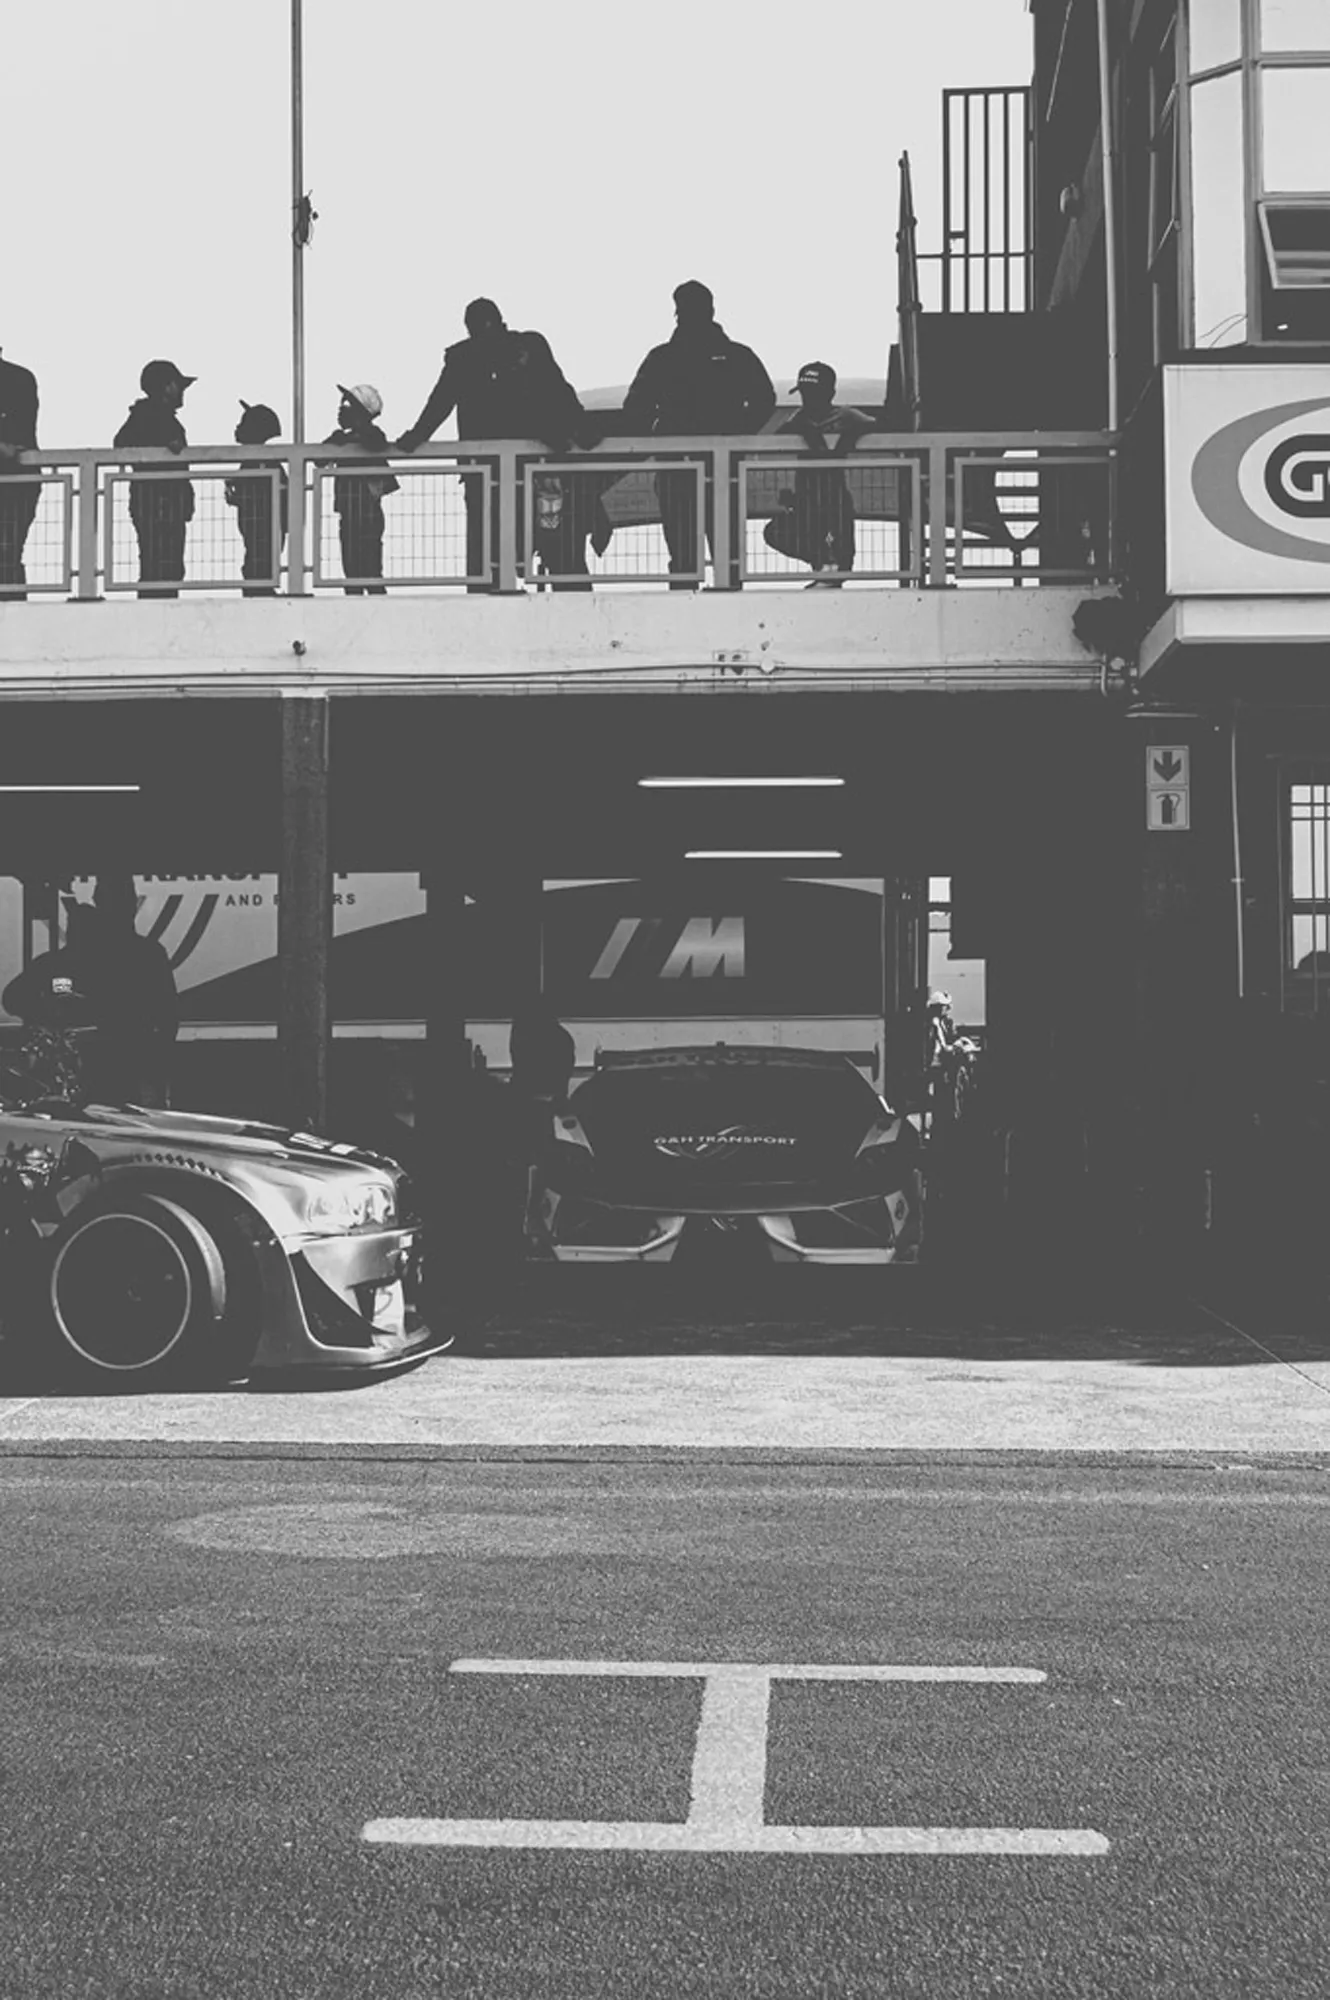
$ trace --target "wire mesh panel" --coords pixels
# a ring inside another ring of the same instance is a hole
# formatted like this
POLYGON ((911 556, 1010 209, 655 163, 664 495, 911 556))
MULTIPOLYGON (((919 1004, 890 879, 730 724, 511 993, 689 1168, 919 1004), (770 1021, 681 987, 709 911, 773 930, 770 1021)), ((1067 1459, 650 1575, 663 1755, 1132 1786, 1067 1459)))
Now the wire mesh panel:
POLYGON ((350 594, 380 594, 393 585, 489 587, 497 535, 497 492, 489 463, 458 461, 359 466, 351 462, 315 467, 313 487, 314 587, 339 586, 350 594))
POLYGON ((140 467, 132 473, 109 471, 103 485, 104 582, 107 592, 135 590, 142 596, 175 595, 180 589, 213 591, 245 585, 272 590, 276 585, 274 524, 281 517, 282 476, 279 469, 195 464, 178 469, 140 467), (267 521, 266 547, 256 525, 267 521))
POLYGON ((813 455, 741 460, 739 467, 742 578, 747 581, 788 583, 796 578, 832 586, 848 580, 896 581, 920 575, 921 465, 916 457, 858 452, 830 463, 813 455))
POLYGON ((595 583, 701 583, 704 575, 704 537, 709 541, 712 526, 704 463, 700 460, 599 458, 577 461, 526 460, 522 466, 522 575, 539 588, 588 589, 595 583))
POLYGON ((33 593, 68 594, 72 587, 73 481, 68 473, 45 471, 28 474, 8 474, 0 477, 0 602, 33 593))
POLYGON ((1041 448, 1017 447, 1001 452, 959 452, 954 454, 953 567, 957 578, 1097 581, 1110 576, 1111 462, 1106 454, 1072 451, 1053 453, 1041 448))

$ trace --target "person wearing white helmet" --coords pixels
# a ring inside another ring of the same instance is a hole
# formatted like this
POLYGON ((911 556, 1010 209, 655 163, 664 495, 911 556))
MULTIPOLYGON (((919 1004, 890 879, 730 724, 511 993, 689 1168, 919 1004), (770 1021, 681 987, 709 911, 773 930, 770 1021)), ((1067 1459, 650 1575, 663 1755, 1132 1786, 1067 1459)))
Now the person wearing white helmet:
POLYGON ((387 594, 381 579, 383 575, 384 497, 398 490, 399 483, 387 467, 388 439, 376 422, 383 410, 382 396, 372 384, 362 383, 349 387, 339 384, 338 427, 323 441, 329 445, 354 446, 374 456, 368 460, 369 469, 347 467, 333 478, 333 505, 338 517, 345 594, 387 594))

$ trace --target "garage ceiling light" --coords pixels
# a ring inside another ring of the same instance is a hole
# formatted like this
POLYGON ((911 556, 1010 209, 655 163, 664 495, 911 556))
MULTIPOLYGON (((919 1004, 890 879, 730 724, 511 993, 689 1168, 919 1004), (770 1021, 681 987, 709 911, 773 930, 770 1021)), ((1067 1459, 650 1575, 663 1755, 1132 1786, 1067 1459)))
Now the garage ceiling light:
POLYGON ((137 784, 71 784, 0 784, 0 793, 50 794, 85 793, 139 793, 142 787, 137 784))
POLYGON ((842 851, 829 849, 751 850, 690 850, 685 853, 685 859, 717 861, 756 860, 838 860, 843 858, 842 851))
POLYGON ((763 775, 732 776, 708 775, 682 775, 678 776, 645 776, 636 781, 640 788, 672 789, 677 788, 820 788, 843 787, 846 781, 842 776, 785 776, 763 775))

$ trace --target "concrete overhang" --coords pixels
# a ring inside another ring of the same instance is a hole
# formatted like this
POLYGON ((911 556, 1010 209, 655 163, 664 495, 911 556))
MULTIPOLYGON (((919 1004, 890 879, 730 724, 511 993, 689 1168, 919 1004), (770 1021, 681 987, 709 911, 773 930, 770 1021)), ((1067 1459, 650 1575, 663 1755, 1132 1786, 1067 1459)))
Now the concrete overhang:
MULTIPOLYGON (((1300 672, 1319 664, 1326 673, 1326 698, 1330 700, 1330 595, 1288 597, 1185 597, 1173 600, 1147 634, 1139 652, 1139 677, 1144 683, 1154 674, 1171 681, 1182 672, 1202 685, 1207 675, 1224 684, 1245 671, 1265 677, 1283 661, 1300 672), (1325 654, 1318 663, 1316 649, 1325 654)), ((1247 691, 1259 694, 1259 682, 1247 691)))
POLYGON ((184 596, 174 601, 27 602, 0 607, 0 696, 144 693, 255 694, 328 688, 349 693, 431 690, 482 694, 702 691, 720 686, 781 690, 899 689, 1096 691, 1104 684, 1104 664, 1075 638, 1071 619, 1088 597, 1112 595, 1089 587, 1030 586, 671 593, 658 591, 436 597, 228 599, 184 596))

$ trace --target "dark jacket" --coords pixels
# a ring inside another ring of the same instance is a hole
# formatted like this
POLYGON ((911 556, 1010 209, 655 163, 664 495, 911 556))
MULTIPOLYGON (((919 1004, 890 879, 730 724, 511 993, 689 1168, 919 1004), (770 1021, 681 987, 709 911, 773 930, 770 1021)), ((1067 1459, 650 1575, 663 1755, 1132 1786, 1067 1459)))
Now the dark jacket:
POLYGON ((98 1031, 90 1055, 103 1089, 124 1078, 123 1089, 137 1088, 137 1079, 163 1069, 178 1031, 178 1002, 170 962, 160 942, 133 931, 109 931, 95 915, 85 918, 76 940, 59 950, 38 956, 4 990, 2 1005, 26 1024, 58 1028, 90 1026, 98 1031))
MULTIPOLYGON (((35 376, 28 369, 0 358, 0 442, 26 450, 35 450, 37 445, 38 389, 35 376)), ((0 476, 13 476, 22 470, 10 459, 0 457, 0 476)))
POLYGON ((340 515, 362 517, 369 509, 381 514, 383 497, 399 490, 399 482, 387 467, 387 459, 373 454, 390 450, 389 441, 379 426, 371 423, 360 432, 341 425, 322 442, 330 445, 358 447, 367 453, 366 466, 382 468, 380 477, 370 477, 360 472, 336 476, 334 480, 334 510, 340 515))
MULTIPOLYGON (((177 415, 159 401, 145 397, 134 402, 113 441, 115 447, 159 447, 177 454, 187 450, 187 436, 177 415)), ((155 512, 188 521, 194 515, 194 494, 192 485, 182 473, 167 481, 156 477, 132 482, 130 499, 131 515, 149 508, 155 512)))
POLYGON ((544 336, 536 332, 507 330, 495 340, 464 339, 445 350, 443 369, 417 421, 404 436, 413 446, 429 439, 456 409, 459 439, 536 438, 554 452, 565 451, 582 430, 586 416, 579 398, 561 371, 544 336))
POLYGON ((760 431, 775 409, 775 390, 761 361, 749 347, 731 340, 716 321, 699 333, 677 329, 670 340, 652 349, 645 357, 626 396, 623 409, 632 430, 641 435, 684 436, 744 434, 760 431))

